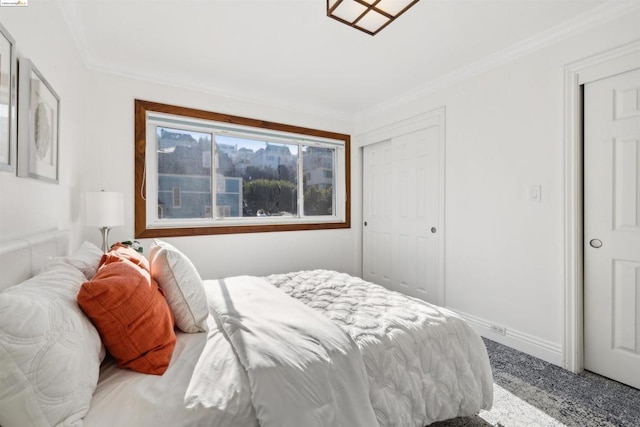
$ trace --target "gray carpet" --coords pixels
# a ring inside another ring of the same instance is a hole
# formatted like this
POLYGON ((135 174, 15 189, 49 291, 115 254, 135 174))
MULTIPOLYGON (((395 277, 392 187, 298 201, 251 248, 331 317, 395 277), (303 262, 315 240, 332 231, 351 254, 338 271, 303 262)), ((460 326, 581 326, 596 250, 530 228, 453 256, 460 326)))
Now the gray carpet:
POLYGON ((515 427, 554 426, 605 427, 640 426, 640 390, 632 388, 589 372, 574 374, 536 358, 489 340, 485 339, 494 375, 494 405, 491 411, 483 411, 477 416, 460 418, 432 424, 431 427, 456 427, 460 426, 481 427, 494 426, 515 427))

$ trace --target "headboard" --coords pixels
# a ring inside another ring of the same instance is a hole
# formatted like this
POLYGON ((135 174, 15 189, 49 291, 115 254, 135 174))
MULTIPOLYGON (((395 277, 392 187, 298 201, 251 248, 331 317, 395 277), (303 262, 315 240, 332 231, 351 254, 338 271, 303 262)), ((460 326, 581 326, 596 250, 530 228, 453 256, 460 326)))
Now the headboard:
POLYGON ((0 290, 19 283, 37 274, 50 257, 61 256, 66 256, 69 252, 69 230, 58 230, 0 242, 0 290))

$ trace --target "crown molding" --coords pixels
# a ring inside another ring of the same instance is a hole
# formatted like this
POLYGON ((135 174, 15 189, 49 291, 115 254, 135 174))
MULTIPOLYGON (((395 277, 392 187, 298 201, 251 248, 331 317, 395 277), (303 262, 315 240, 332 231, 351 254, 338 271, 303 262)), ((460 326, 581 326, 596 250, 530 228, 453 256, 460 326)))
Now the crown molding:
POLYGON ((598 26, 640 10, 640 2, 629 0, 625 1, 611 0, 568 20, 497 52, 427 82, 410 91, 355 114, 355 122, 397 108, 423 98, 428 95, 515 60, 521 57, 598 26))
POLYGON ((85 36, 86 31, 83 20, 78 16, 75 9, 69 6, 69 3, 62 0, 54 0, 58 7, 67 27, 69 30, 82 59, 86 67, 95 56, 85 36))
POLYGON ((106 74, 123 77, 129 79, 141 80, 150 83, 202 93, 226 99, 231 101, 270 107, 300 114, 306 114, 325 119, 346 122, 351 128, 353 123, 353 112, 333 109, 326 109, 299 102, 288 101, 283 99, 275 100, 273 96, 257 97, 246 96, 235 92, 231 92, 209 86, 205 83, 200 84, 196 81, 185 82, 170 78, 166 78, 154 73, 146 73, 130 68, 119 65, 115 66, 111 63, 106 61, 92 61, 85 64, 88 69, 106 74))

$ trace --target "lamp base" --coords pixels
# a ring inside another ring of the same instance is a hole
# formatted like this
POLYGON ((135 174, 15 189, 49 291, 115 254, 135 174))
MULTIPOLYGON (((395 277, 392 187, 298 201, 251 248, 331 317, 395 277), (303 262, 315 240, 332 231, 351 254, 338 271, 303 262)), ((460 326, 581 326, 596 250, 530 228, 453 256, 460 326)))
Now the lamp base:
POLYGON ((109 227, 101 227, 100 229, 102 237, 102 251, 106 254, 109 250, 108 239, 108 235, 111 228, 109 227))

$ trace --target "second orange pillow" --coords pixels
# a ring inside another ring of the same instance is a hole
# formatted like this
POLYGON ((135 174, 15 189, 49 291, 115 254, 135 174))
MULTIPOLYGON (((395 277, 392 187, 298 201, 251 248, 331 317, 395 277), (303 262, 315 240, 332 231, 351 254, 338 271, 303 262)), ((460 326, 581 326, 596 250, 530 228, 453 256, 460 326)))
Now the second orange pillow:
POLYGON ((99 268, 104 265, 124 260, 128 260, 140 267, 148 272, 150 271, 149 262, 144 256, 133 249, 120 243, 115 243, 111 248, 109 252, 105 253, 102 257, 99 264, 99 268))

